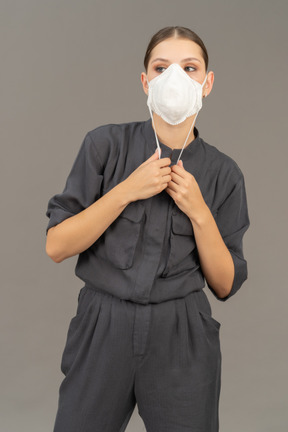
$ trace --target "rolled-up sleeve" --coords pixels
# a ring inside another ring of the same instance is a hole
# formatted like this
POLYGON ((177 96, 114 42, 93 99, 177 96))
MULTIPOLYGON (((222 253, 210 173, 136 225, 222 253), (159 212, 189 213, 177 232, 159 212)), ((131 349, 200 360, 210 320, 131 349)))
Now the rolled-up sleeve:
POLYGON ((101 196, 101 187, 103 178, 102 169, 102 165, 95 145, 88 132, 85 137, 80 148, 67 179, 63 192, 52 196, 48 202, 46 216, 50 218, 46 231, 46 236, 49 229, 70 217, 80 212, 89 206, 101 196))
POLYGON ((248 213, 246 191, 244 178, 241 172, 240 179, 235 184, 228 196, 219 208, 215 219, 219 230, 226 245, 233 259, 235 273, 232 288, 230 292, 227 296, 222 298, 218 297, 212 287, 207 283, 208 286, 218 300, 225 301, 237 292, 247 278, 248 277, 247 262, 244 257, 243 250, 243 237, 250 224, 248 213))

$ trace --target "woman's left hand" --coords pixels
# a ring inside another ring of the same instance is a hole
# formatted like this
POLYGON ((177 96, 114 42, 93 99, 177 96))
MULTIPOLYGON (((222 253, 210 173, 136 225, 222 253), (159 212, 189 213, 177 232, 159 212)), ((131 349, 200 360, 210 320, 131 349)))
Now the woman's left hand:
POLYGON ((170 174, 172 178, 168 185, 166 189, 167 192, 171 197, 179 208, 189 217, 191 221, 196 220, 200 217, 203 212, 207 211, 207 206, 205 202, 198 184, 196 180, 193 175, 188 172, 184 169, 183 162, 180 160, 177 165, 173 165, 171 168, 171 174, 170 174))

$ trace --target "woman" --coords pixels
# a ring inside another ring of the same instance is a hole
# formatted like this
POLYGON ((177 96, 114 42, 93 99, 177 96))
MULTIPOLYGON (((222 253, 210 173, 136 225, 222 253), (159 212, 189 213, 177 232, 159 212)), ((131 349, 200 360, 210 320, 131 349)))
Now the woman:
POLYGON ((244 179, 241 170, 232 159, 204 141, 194 125, 204 97, 210 95, 215 75, 208 68, 208 53, 202 41, 192 30, 181 27, 166 27, 152 37, 146 52, 141 79, 151 117, 148 121, 105 125, 90 131, 86 134, 63 191, 50 199, 46 215, 50 218, 47 230, 46 252, 57 263, 79 253, 75 273, 85 284, 79 293, 77 313, 71 320, 60 368, 65 376, 59 391, 59 403, 54 432, 113 432, 125 430, 136 404, 148 432, 219 431, 218 410, 221 378, 220 323, 211 316, 211 308, 203 289, 205 283, 221 302, 235 294, 247 277, 247 265, 243 256, 242 238, 249 225, 244 179))

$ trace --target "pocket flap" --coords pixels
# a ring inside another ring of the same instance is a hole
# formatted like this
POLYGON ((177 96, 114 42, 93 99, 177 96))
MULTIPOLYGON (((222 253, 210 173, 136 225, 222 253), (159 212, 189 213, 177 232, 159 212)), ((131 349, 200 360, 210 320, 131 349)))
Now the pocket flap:
POLYGON ((135 201, 137 202, 132 202, 126 206, 126 207, 123 211, 119 216, 120 217, 124 218, 136 223, 140 222, 143 216, 144 210, 144 206, 142 203, 135 201))
POLYGON ((172 216, 172 229, 173 233, 180 235, 193 235, 193 228, 192 224, 190 220, 185 213, 178 211, 173 211, 172 216))

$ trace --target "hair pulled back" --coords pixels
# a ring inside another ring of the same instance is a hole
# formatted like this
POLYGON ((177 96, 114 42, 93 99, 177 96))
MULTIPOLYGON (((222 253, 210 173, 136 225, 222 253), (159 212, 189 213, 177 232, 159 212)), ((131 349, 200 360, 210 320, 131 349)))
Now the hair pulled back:
POLYGON ((160 43, 165 40, 169 38, 173 37, 181 39, 188 39, 194 42, 200 46, 205 64, 205 68, 207 72, 208 67, 208 63, 209 59, 207 50, 201 38, 194 32, 188 28, 179 26, 172 26, 163 28, 153 35, 148 45, 144 59, 144 67, 147 72, 148 65, 151 55, 152 50, 160 43))

